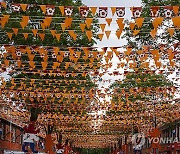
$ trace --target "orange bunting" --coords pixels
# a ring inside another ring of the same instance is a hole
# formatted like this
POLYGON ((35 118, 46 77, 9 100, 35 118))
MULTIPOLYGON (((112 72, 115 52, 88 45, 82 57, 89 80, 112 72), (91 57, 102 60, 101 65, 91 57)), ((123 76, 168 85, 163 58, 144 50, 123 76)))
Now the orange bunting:
POLYGON ((80 26, 82 32, 86 31, 85 30, 86 24, 81 23, 80 26))
POLYGON ((112 16, 114 16, 114 15, 116 11, 116 7, 111 7, 112 16))
POLYGON ((110 26, 112 21, 112 18, 106 18, 106 23, 107 21, 108 26, 110 26))
POLYGON ((24 12, 26 11, 27 5, 28 4, 20 4, 21 7, 24 12))
POLYGON ((23 35, 25 39, 26 41, 28 37, 28 33, 23 33, 23 35))
POLYGON ((93 40, 92 39, 92 31, 91 30, 87 30, 86 33, 87 36, 89 41, 93 40))
POLYGON ((11 33, 7 32, 8 37, 11 41, 13 34, 14 33, 11 33))
POLYGON ((173 17, 172 19, 174 26, 180 28, 180 16, 176 16, 178 17, 173 17))
POLYGON ((16 36, 18 33, 18 28, 12 28, 13 31, 16 36))
POLYGON ((85 22, 88 29, 90 29, 93 19, 94 18, 86 18, 85 22))
POLYGON ((60 11, 62 15, 63 17, 64 15, 64 6, 59 6, 60 11))
POLYGON ((123 22, 124 18, 118 18, 116 21, 120 29, 123 29, 125 24, 123 22))
POLYGON ((140 31, 141 30, 134 30, 133 33, 134 36, 138 35, 140 31))
POLYGON ((65 22, 65 28, 70 28, 72 24, 72 18, 68 17, 67 19, 66 17, 64 24, 65 22))
POLYGON ((105 31, 105 33, 108 40, 111 33, 111 31, 105 31))
POLYGON ((174 36, 175 29, 173 28, 168 28, 168 30, 167 30, 172 38, 173 34, 174 36))
POLYGON ((38 30, 36 29, 32 29, 32 34, 33 32, 34 37, 36 37, 38 30))
POLYGON ((102 41, 104 34, 102 33, 103 34, 98 34, 98 36, 100 40, 101 41, 102 41))
POLYGON ((96 12, 97 8, 98 7, 90 7, 93 17, 94 16, 96 12))
POLYGON ((116 35, 119 40, 121 35, 121 34, 123 30, 123 29, 116 31, 116 35))
POLYGON ((42 41, 44 41, 45 35, 44 33, 38 33, 38 34, 42 41))
POLYGON ((56 32, 56 30, 50 30, 51 34, 53 37, 54 39, 56 32))
POLYGON ((152 29, 154 30, 151 30, 150 34, 154 39, 156 37, 157 29, 152 29))
POLYGON ((100 24, 100 29, 101 27, 102 32, 104 32, 106 24, 100 24))
POLYGON ((135 21, 139 29, 140 28, 141 28, 144 21, 144 18, 136 18, 135 21))
POLYGON ((70 30, 68 31, 70 36, 75 40, 76 40, 77 36, 77 35, 74 30, 70 30))
POLYGON ((46 14, 46 5, 40 5, 40 7, 44 14, 46 14))
POLYGON ((135 26, 135 23, 130 22, 129 25, 131 30, 133 31, 135 26))
POLYGON ((61 35, 62 34, 55 34, 56 39, 59 41, 60 41, 61 35))

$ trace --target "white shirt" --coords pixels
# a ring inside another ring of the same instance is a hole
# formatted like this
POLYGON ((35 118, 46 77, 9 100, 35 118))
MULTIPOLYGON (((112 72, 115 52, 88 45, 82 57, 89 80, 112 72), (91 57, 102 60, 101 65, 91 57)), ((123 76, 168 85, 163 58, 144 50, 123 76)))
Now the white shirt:
POLYGON ((34 143, 34 141, 39 141, 39 137, 34 134, 30 133, 25 133, 23 136, 23 142, 34 143))

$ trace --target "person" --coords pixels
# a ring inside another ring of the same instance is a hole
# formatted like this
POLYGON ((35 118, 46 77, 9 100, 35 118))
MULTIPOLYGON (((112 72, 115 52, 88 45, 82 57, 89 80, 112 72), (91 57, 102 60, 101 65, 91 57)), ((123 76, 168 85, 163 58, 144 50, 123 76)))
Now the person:
POLYGON ((62 144, 62 142, 63 141, 59 140, 57 146, 56 144, 57 154, 63 154, 64 150, 64 148, 62 144))
POLYGON ((69 144, 69 140, 67 139, 66 139, 64 147, 64 153, 62 154, 70 154, 71 149, 69 144))
POLYGON ((35 126, 35 121, 30 121, 29 125, 24 127, 24 130, 25 134, 23 136, 23 140, 22 151, 24 152, 28 152, 27 148, 26 150, 27 146, 31 145, 30 146, 30 147, 33 153, 37 153, 39 152, 35 150, 35 145, 34 141, 38 142, 37 141, 40 139, 35 135, 38 133, 39 133, 39 129, 37 130, 35 126))

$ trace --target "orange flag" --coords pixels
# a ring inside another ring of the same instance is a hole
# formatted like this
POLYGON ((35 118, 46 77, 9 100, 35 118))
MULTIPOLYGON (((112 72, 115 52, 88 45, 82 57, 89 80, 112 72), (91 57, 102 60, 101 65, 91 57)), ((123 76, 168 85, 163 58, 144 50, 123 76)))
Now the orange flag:
POLYGON ((36 29, 32 29, 32 30, 34 37, 36 37, 38 30, 36 29))
POLYGON ((0 2, 3 7, 6 8, 7 8, 7 5, 5 1, 1 1, 3 2, 0 2))
POLYGON ((43 69, 44 70, 46 70, 47 66, 47 62, 41 62, 43 69))
POLYGON ((92 31, 91 30, 87 30, 86 33, 87 36, 89 41, 93 40, 92 39, 92 31))
POLYGON ((49 27, 52 21, 52 17, 45 17, 44 22, 45 26, 48 27, 49 27))
POLYGON ((56 30, 50 30, 51 34, 53 37, 54 39, 56 32, 56 30))
POLYGON ((155 38, 157 31, 157 29, 153 29, 152 31, 151 29, 150 35, 154 38, 155 38))
POLYGON ((116 7, 111 7, 112 16, 114 16, 114 15, 116 11, 116 7))
POLYGON ((167 30, 172 38, 173 34, 174 36, 175 29, 173 28, 168 28, 168 30, 167 30))
POLYGON ((176 16, 178 15, 179 11, 179 6, 173 6, 173 10, 176 16))
POLYGON ((154 19, 152 23, 155 30, 156 29, 157 29, 159 25, 161 25, 164 19, 163 17, 158 17, 154 19))
POLYGON ((26 41, 28 37, 28 33, 23 33, 23 35, 25 39, 26 41))
POLYGON ((104 32, 106 24, 100 24, 100 29, 101 27, 102 32, 104 32))
POLYGON ((65 22, 65 27, 67 28, 71 27, 72 23, 72 18, 68 17, 67 19, 66 17, 64 24, 65 22))
POLYGON ((42 41, 44 41, 45 35, 44 33, 38 33, 38 34, 42 41))
POLYGON ((28 4, 20 4, 21 7, 24 12, 26 11, 27 5, 28 4))
POLYGON ((7 32, 8 37, 11 41, 13 33, 7 32))
POLYGON ((46 14, 46 5, 40 5, 40 7, 44 14, 46 14))
POLYGON ((90 7, 93 17, 94 16, 96 12, 97 8, 98 7, 90 7))
POLYGON ((80 26, 82 32, 86 31, 85 30, 85 28, 86 24, 81 23, 80 26))
POLYGON ((98 36, 100 40, 101 41, 102 41, 104 34, 102 33, 100 34, 98 34, 98 36))
POLYGON ((111 33, 111 31, 105 31, 105 33, 108 40, 111 33))
MULTIPOLYGON (((135 26, 135 23, 130 22, 129 25, 131 30, 133 31, 135 26)), ((138 18, 137 17, 137 19, 138 19, 138 18)))
POLYGON ((77 35, 74 30, 69 30, 69 34, 75 41, 77 37, 77 35))
POLYGON ((27 25, 29 20, 29 16, 22 16, 22 22, 23 22, 27 25))
POLYGON ((124 23, 123 22, 124 18, 118 18, 116 21, 120 29, 123 29, 124 27, 124 23))
POLYGON ((110 26, 112 21, 112 18, 106 18, 106 23, 107 21, 108 26, 110 26))
POLYGON ((18 33, 18 28, 12 28, 13 31, 16 36, 18 33))
POLYGON ((124 29, 119 29, 121 30, 117 30, 116 33, 117 38, 120 39, 121 34, 123 30, 124 29))
POLYGON ((56 39, 59 41, 60 41, 61 34, 55 34, 56 39))
POLYGON ((135 21, 139 29, 140 28, 141 28, 144 21, 144 18, 136 18, 135 21))
POLYGON ((134 30, 133 35, 135 36, 139 34, 140 30, 134 30))
POLYGON ((65 28, 65 23, 61 23, 61 27, 63 32, 65 31, 66 27, 65 28))
POLYGON ((85 22, 88 29, 89 27, 90 29, 93 19, 93 18, 86 18, 85 22))
POLYGON ((64 15, 64 6, 59 6, 60 11, 62 15, 63 17, 64 15))
POLYGON ((180 28, 180 16, 176 16, 178 17, 173 17, 172 19, 174 26, 180 28))

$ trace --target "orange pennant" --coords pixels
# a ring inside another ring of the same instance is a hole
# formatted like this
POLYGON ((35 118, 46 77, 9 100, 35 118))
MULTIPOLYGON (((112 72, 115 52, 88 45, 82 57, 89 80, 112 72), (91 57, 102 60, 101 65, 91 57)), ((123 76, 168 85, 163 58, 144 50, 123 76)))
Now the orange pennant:
POLYGON ((90 29, 93 19, 93 18, 86 18, 85 22, 88 29, 89 27, 90 29))
POLYGON ((144 18, 136 18, 135 21, 139 29, 140 28, 141 28, 144 21, 144 18))
MULTIPOLYGON (((135 26, 135 23, 130 22, 129 25, 131 30, 133 31, 135 26)), ((137 19, 138 19, 138 18, 137 17, 137 19)))
POLYGON ((121 34, 123 30, 124 29, 119 29, 121 30, 116 31, 116 35, 119 40, 121 35, 121 34))
POLYGON ((102 41, 104 34, 102 33, 100 34, 98 34, 98 36, 100 40, 101 41, 102 41))
POLYGON ((44 22, 45 26, 48 27, 50 26, 52 21, 52 17, 45 17, 44 22))
POLYGON ((93 40, 92 39, 92 31, 91 30, 87 30, 86 33, 87 36, 89 41, 93 40))
POLYGON ((154 19, 152 23, 155 30, 156 28, 157 30, 158 26, 160 26, 161 25, 164 19, 163 17, 158 17, 154 19))
POLYGON ((150 35, 154 38, 155 38, 157 31, 157 29, 153 29, 152 31, 151 29, 150 35))
POLYGON ((94 16, 96 12, 97 8, 98 7, 90 7, 93 17, 94 16))
POLYGON ((173 17, 172 19, 174 26, 180 28, 180 16, 176 16, 178 17, 173 17))
POLYGON ((60 41, 61 34, 55 34, 56 39, 59 41, 60 41))
POLYGON ((111 7, 112 16, 114 16, 114 15, 116 11, 116 7, 111 7))
POLYGON ((50 30, 51 34, 53 37, 54 39, 56 32, 56 30, 50 30))
POLYGON ((65 28, 65 23, 61 23, 61 27, 63 32, 65 31, 66 27, 65 28))
POLYGON ((105 31, 105 33, 108 40, 111 33, 111 31, 105 31))
POLYGON ((26 41, 28 37, 28 33, 23 33, 23 35, 25 39, 26 41))
POLYGON ((29 64, 31 68, 35 68, 35 62, 33 61, 29 61, 29 64))
POLYGON ((112 18, 106 18, 106 23, 107 21, 108 26, 110 26, 112 21, 112 18))
POLYGON ((38 34, 42 41, 44 41, 45 35, 44 33, 38 33, 38 34))
POLYGON ((77 37, 77 35, 74 30, 69 30, 69 34, 75 41, 77 37))
POLYGON ((11 33, 7 32, 8 37, 11 41, 13 33, 11 33))
POLYGON ((13 31, 16 36, 18 33, 18 28, 12 28, 13 31))
POLYGON ((36 37, 38 30, 36 29, 32 29, 32 30, 34 37, 36 37))
POLYGON ((24 12, 26 11, 27 5, 28 4, 20 4, 21 7, 24 12))
POLYGON ((173 34, 174 36, 175 29, 173 28, 168 28, 168 30, 167 30, 172 38, 173 34))
POLYGON ((70 18, 66 18, 64 24, 65 22, 65 28, 70 28, 72 24, 72 18, 68 17, 70 18))
POLYGON ((80 24, 81 31, 84 32, 85 30, 85 28, 86 24, 82 24, 84 23, 80 24))
POLYGON ((40 7, 44 14, 46 14, 46 5, 40 5, 40 7))
POLYGON ((173 6, 173 10, 176 16, 178 16, 179 10, 179 6, 173 6))
POLYGON ((100 29, 101 27, 102 32, 104 32, 106 24, 100 24, 100 29))
POLYGON ((41 62, 43 69, 44 70, 46 70, 47 66, 47 62, 41 62))
POLYGON ((134 30, 133 35, 135 36, 139 34, 140 30, 134 30))
POLYGON ((20 24, 23 30, 26 26, 26 23, 24 22, 20 22, 20 24))
POLYGON ((23 22, 27 25, 29 20, 29 16, 22 16, 22 22, 23 22))
POLYGON ((116 21, 120 29, 123 29, 124 27, 124 23, 123 22, 124 18, 118 18, 116 21))
POLYGON ((64 15, 64 6, 59 6, 60 11, 62 15, 63 17, 64 15))
POLYGON ((7 5, 5 1, 1 1, 3 2, 0 2, 3 7, 6 8, 7 8, 7 5))

